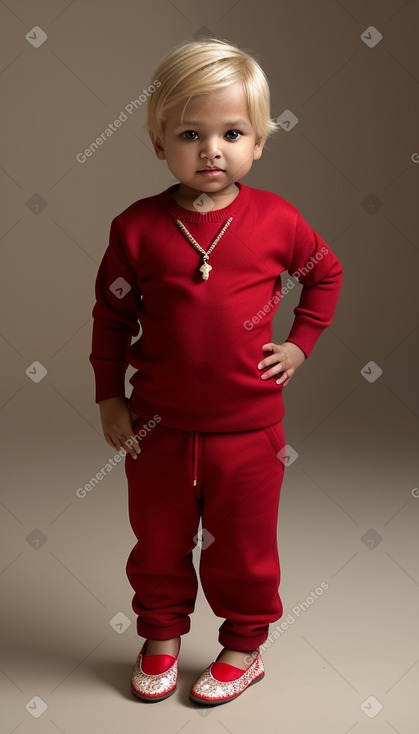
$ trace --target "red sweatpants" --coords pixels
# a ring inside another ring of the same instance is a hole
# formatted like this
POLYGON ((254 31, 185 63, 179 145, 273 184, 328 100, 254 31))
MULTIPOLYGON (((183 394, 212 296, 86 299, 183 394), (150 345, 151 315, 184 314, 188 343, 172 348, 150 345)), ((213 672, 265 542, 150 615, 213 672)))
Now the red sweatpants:
POLYGON ((190 614, 194 611, 198 584, 191 553, 198 541, 201 546, 199 572, 204 594, 215 615, 225 619, 220 627, 218 640, 223 647, 239 651, 256 649, 268 638, 269 624, 282 616, 283 608, 279 594, 280 570, 277 540, 278 508, 284 468, 276 453, 286 444, 282 422, 266 428, 234 433, 214 433, 179 430, 158 424, 150 430, 142 429, 148 419, 136 418, 132 431, 140 436, 141 453, 135 461, 127 452, 125 459, 125 470, 128 482, 129 519, 138 541, 129 556, 126 567, 127 576, 135 592, 131 605, 137 616, 137 632, 141 637, 164 640, 187 633, 190 628, 190 614), (202 533, 197 537, 200 515, 202 515, 202 533))

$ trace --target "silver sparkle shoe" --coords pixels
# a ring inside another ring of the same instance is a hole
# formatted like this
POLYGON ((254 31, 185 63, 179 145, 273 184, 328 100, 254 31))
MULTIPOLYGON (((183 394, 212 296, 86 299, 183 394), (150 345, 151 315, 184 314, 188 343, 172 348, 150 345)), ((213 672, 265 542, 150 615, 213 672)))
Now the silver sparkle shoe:
POLYGON ((265 671, 260 651, 251 665, 244 671, 228 664, 215 662, 211 663, 196 682, 192 688, 189 696, 193 702, 205 705, 217 705, 225 703, 232 700, 240 695, 249 687, 263 678, 265 674, 265 671), (224 681, 217 678, 224 678, 224 681))
POLYGON ((144 701, 154 702, 166 699, 174 693, 177 687, 178 671, 178 662, 179 652, 176 657, 171 655, 157 655, 145 656, 147 641, 146 639, 138 656, 132 672, 131 681, 131 688, 134 695, 138 698, 144 701), (146 673, 143 669, 144 665, 150 672, 146 673))

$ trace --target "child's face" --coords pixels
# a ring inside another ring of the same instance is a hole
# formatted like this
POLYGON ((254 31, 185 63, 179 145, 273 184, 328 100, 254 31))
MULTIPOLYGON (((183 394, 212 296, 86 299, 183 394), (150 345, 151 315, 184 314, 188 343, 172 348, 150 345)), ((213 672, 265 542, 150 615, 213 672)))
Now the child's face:
POLYGON ((163 141, 158 139, 154 144, 157 156, 162 160, 166 160, 169 168, 174 175, 182 184, 184 192, 194 197, 203 192, 216 195, 227 194, 234 188, 234 182, 244 177, 252 167, 253 160, 259 159, 263 149, 256 143, 255 134, 249 119, 246 101, 241 83, 235 83, 212 94, 199 95, 190 99, 185 108, 184 100, 168 112, 163 141), (204 172, 207 167, 218 168, 218 172, 204 172))

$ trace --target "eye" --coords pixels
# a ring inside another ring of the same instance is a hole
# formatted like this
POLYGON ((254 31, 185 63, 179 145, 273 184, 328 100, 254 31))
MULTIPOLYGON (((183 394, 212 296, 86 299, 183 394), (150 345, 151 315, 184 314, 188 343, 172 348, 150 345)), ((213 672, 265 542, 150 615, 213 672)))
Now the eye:
POLYGON ((236 130, 231 130, 226 133, 226 137, 231 141, 234 141, 239 139, 239 135, 240 137, 242 134, 240 131, 236 130))
POLYGON ((190 140, 196 140, 198 136, 198 134, 193 130, 188 130, 186 131, 185 131, 181 134, 185 139, 190 140), (195 136, 197 137, 192 137, 195 136))

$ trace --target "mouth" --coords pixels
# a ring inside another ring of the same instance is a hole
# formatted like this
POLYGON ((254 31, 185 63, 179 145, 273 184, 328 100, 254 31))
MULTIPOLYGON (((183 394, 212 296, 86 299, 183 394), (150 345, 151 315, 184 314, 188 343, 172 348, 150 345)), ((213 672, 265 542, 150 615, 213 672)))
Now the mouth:
POLYGON ((215 177, 225 172, 223 169, 217 168, 212 168, 206 167, 208 168, 201 169, 196 172, 202 174, 211 177, 215 177))

